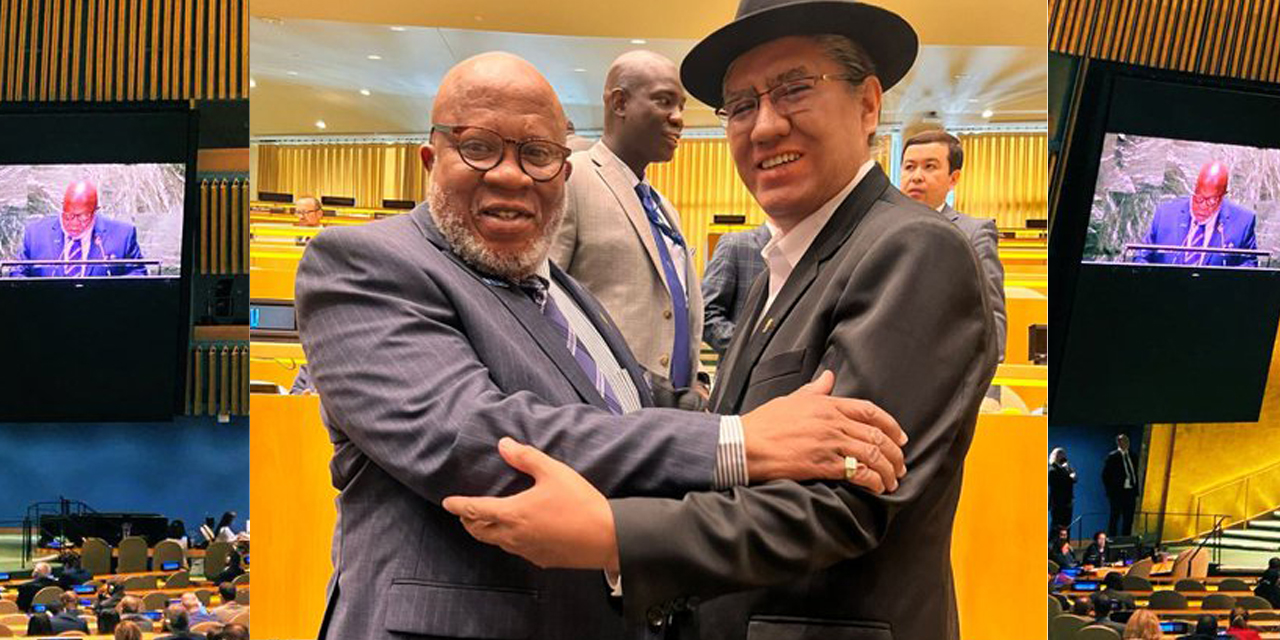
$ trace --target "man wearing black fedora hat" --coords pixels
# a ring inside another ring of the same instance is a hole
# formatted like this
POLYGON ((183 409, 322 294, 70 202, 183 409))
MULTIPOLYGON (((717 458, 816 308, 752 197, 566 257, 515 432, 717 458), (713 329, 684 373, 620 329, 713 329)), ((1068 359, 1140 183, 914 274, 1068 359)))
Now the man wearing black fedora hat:
MULTIPOLYGON (((734 21, 698 42, 682 63, 682 84, 719 114, 740 176, 777 228, 763 252, 768 268, 752 289, 741 326, 722 362, 710 402, 717 413, 740 413, 795 390, 827 370, 835 371, 834 395, 870 399, 896 417, 911 438, 904 449, 908 473, 893 493, 873 493, 839 482, 778 481, 720 492, 689 493, 681 498, 610 499, 598 527, 615 533, 617 566, 623 579, 622 608, 631 618, 670 628, 680 638, 771 640, 955 640, 960 634, 950 562, 950 541, 964 464, 981 400, 995 370, 997 346, 980 264, 964 236, 942 215, 895 190, 870 155, 883 92, 901 80, 916 58, 917 36, 903 18, 875 6, 845 1, 744 0, 734 21)), ((567 467, 548 459, 520 466, 538 481, 524 496, 454 506, 471 533, 544 566, 583 566, 564 558, 582 554, 580 535, 559 524, 565 511, 596 503, 567 467)), ((867 462, 845 457, 848 470, 867 462)))

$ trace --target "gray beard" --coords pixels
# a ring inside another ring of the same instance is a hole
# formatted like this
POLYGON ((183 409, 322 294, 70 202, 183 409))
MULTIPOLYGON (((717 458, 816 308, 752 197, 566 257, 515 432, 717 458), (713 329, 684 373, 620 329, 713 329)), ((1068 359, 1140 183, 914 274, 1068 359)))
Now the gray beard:
POLYGON ((449 197, 447 193, 433 182, 429 190, 427 199, 430 215, 452 250, 468 264, 490 274, 514 281, 522 280, 534 274, 539 266, 548 256, 553 239, 558 231, 565 212, 565 201, 564 196, 546 212, 551 217, 542 234, 523 250, 515 253, 505 253, 494 251, 466 224, 467 215, 474 216, 476 212, 467 212, 449 197))

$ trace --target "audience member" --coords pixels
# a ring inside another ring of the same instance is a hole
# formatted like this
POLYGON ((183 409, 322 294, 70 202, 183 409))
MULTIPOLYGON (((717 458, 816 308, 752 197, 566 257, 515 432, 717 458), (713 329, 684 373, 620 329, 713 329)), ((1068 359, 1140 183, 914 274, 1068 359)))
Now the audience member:
POLYGON ((1238 640, 1261 640, 1261 636, 1259 632, 1249 626, 1249 611, 1243 607, 1238 606, 1232 609, 1229 627, 1226 632, 1230 636, 1238 640))
POLYGON ((178 543, 184 549, 189 549, 189 539, 186 534, 185 523, 179 519, 174 519, 168 526, 166 536, 166 540, 171 540, 178 543))
POLYGON ((148 633, 154 631, 154 626, 152 620, 141 613, 143 605, 142 600, 135 596, 124 596, 119 603, 119 611, 121 622, 127 621, 131 622, 138 626, 141 630, 148 633))
POLYGON ((32 580, 18 585, 16 604, 22 612, 29 612, 33 598, 42 589, 49 586, 57 586, 58 582, 53 578, 51 565, 45 562, 37 562, 34 568, 32 580))
POLYGON ((249 608, 236 602, 237 589, 235 585, 230 582, 222 582, 219 586, 219 594, 223 603, 221 606, 214 608, 211 612, 215 618, 224 623, 230 622, 234 617, 249 608))
POLYGON ((97 593, 98 600, 94 605, 94 610, 96 614, 100 616, 104 611, 113 610, 117 610, 121 602, 126 596, 126 591, 122 581, 116 580, 107 582, 101 585, 97 593))
POLYGON ((51 619, 46 613, 36 613, 30 615, 26 632, 27 637, 46 635, 53 635, 53 628, 51 619))
POLYGON ((73 592, 67 591, 61 593, 59 605, 52 618, 53 633, 58 634, 65 631, 78 630, 87 634, 90 633, 88 623, 80 617, 78 609, 78 595, 73 592))
POLYGON ((1273 608, 1280 609, 1280 557, 1274 557, 1269 560, 1268 568, 1264 572, 1258 581, 1254 594, 1268 600, 1273 608))
POLYGON ((1077 566, 1075 555, 1070 543, 1069 532, 1065 527, 1059 527, 1054 530, 1053 536, 1050 541, 1049 554, 1049 559, 1058 565, 1060 569, 1068 569, 1077 566))
POLYGON ((183 604, 173 604, 166 611, 164 628, 170 633, 155 640, 205 640, 204 636, 190 631, 191 622, 188 615, 188 611, 183 604))
POLYGON ((236 541, 237 535, 233 529, 234 522, 237 516, 236 512, 232 511, 228 511, 223 514, 217 525, 214 529, 216 536, 214 541, 232 542, 236 541))
POLYGON ((143 637, 141 629, 135 623, 128 621, 123 621, 115 628, 114 633, 115 640, 142 640, 143 637))
POLYGON ((237 577, 245 572, 242 566, 242 557, 238 550, 233 549, 227 558, 227 564, 223 571, 209 579, 215 584, 221 584, 225 582, 232 582, 237 577))
POLYGON ((1074 502, 1074 486, 1077 481, 1077 473, 1070 465, 1065 449, 1058 447, 1051 452, 1049 460, 1049 490, 1051 521, 1051 526, 1069 527, 1072 521, 1074 502))
POLYGON ((110 609, 101 612, 97 618, 97 633, 100 635, 109 635, 113 634, 120 623, 120 615, 118 611, 110 609))
POLYGON ((1159 640, 1163 637, 1158 616, 1148 609, 1144 608, 1136 611, 1132 614, 1124 628, 1122 638, 1126 640, 1159 640))
POLYGON ((1198 617, 1194 634, 1183 636, 1178 640, 1215 640, 1218 636, 1218 623, 1215 615, 1208 614, 1203 614, 1198 617))
POLYGON ((323 211, 321 204, 317 198, 309 196, 305 196, 298 199, 295 205, 295 214, 299 218, 295 223, 296 226, 310 227, 320 227, 322 223, 323 211))
POLYGON ((1074 599, 1071 611, 1072 614, 1085 617, 1093 617, 1093 610, 1089 598, 1083 596, 1079 596, 1074 599))
POLYGON ((186 592, 181 595, 181 604, 187 612, 189 623, 193 625, 208 621, 214 621, 218 620, 214 616, 210 614, 195 593, 191 592, 186 592))
POLYGON ((248 627, 241 624, 229 624, 224 626, 217 636, 216 640, 249 640, 250 636, 248 627))
POLYGON ((1136 603, 1132 594, 1128 593, 1124 590, 1123 578, 1119 572, 1111 572, 1104 577, 1103 582, 1104 592, 1113 600, 1124 604, 1126 609, 1131 609, 1135 607, 1136 603))
POLYGON ((82 567, 80 555, 73 552, 66 552, 59 557, 59 561, 62 565, 61 575, 59 577, 59 586, 65 590, 70 590, 74 587, 88 582, 93 579, 93 575, 82 567))
POLYGON ((1090 596, 1091 609, 1093 609, 1094 617, 1094 624, 1108 627, 1114 630, 1121 635, 1125 632, 1125 626, 1110 619, 1110 615, 1111 611, 1121 608, 1116 605, 1119 603, 1106 593, 1096 592, 1090 596))
POLYGON ((1104 566, 1115 561, 1113 550, 1107 544, 1107 535, 1105 531, 1097 531, 1093 538, 1093 542, 1087 547, 1082 560, 1082 564, 1087 567, 1097 567, 1104 566))

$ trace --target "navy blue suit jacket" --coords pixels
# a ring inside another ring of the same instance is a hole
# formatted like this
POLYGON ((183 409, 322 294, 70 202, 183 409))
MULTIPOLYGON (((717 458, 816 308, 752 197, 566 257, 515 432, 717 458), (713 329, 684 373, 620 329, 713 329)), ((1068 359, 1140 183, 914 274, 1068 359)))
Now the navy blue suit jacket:
MULTIPOLYGON (((119 259, 142 259, 143 255, 137 241, 137 232, 134 225, 98 215, 95 221, 91 240, 84 258, 88 260, 119 259)), ((65 238, 58 215, 40 218, 27 224, 24 233, 21 260, 62 260, 65 238)), ((90 277, 133 275, 146 275, 145 265, 91 266, 85 267, 83 276, 90 277)), ((20 267, 13 272, 14 277, 55 277, 63 275, 63 267, 55 265, 20 267)))
MULTIPOLYGON (((1256 217, 1254 213, 1229 201, 1223 199, 1208 247, 1257 249, 1255 230, 1256 217)), ((1143 243, 1182 246, 1186 240, 1191 224, 1190 197, 1183 197, 1162 203, 1157 208, 1143 243)), ((1203 266, 1236 266, 1257 267, 1257 259, 1251 256, 1217 253, 1206 253, 1202 262, 1203 266)), ((1135 255, 1134 262, 1164 264, 1178 264, 1183 252, 1142 251, 1135 255)))

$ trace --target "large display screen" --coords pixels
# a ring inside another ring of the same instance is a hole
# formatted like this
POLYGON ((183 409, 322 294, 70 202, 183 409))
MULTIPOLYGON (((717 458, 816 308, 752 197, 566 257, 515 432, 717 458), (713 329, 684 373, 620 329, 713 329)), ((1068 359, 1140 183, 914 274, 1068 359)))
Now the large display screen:
POLYGON ((1280 245, 1280 150, 1237 145, 1116 133, 1105 134, 1082 259, 1087 262, 1120 262, 1179 267, 1268 268, 1280 245))
POLYGON ((139 164, 80 164, 0 165, 0 278, 181 277, 186 166, 174 163, 143 163, 139 164))

